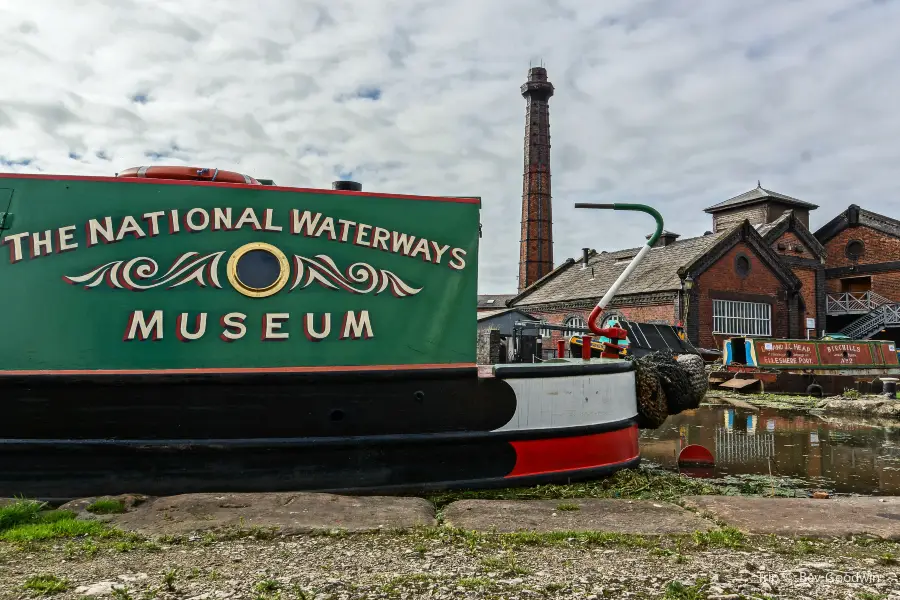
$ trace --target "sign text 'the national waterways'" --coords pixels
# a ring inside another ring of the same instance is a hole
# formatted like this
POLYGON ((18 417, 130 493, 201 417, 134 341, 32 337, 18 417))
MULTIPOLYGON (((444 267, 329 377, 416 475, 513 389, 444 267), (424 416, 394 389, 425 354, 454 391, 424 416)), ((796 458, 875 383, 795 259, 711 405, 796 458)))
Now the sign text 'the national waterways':
MULTIPOLYGON (((1 244, 7 246, 10 265, 102 245, 167 236, 246 230, 270 233, 283 233, 378 250, 461 271, 466 268, 466 249, 395 230, 306 210, 292 209, 279 213, 273 208, 196 208, 153 211, 116 218, 106 216, 42 231, 25 231, 4 236, 1 244)), ((397 299, 416 295, 423 290, 390 271, 361 261, 342 267, 328 254, 286 256, 277 246, 259 241, 242 245, 227 258, 226 275, 231 286, 246 297, 262 298, 274 295, 287 286, 287 292, 314 286, 360 295, 388 292, 397 299)), ((208 252, 185 251, 173 259, 165 271, 151 256, 139 256, 96 264, 83 272, 66 273, 62 281, 89 289, 101 287, 137 292, 158 288, 167 290, 190 284, 205 288, 223 289, 219 270, 227 250, 208 252)), ((123 341, 163 340, 166 321, 174 319, 174 333, 178 340, 186 342, 201 339, 215 326, 221 341, 234 342, 247 336, 247 313, 235 310, 211 317, 207 312, 192 313, 182 312, 167 317, 163 310, 133 310, 124 326, 123 341)), ((307 312, 302 315, 299 329, 309 341, 320 341, 332 336, 338 339, 371 339, 375 335, 369 310, 348 310, 340 314, 307 312)), ((266 312, 259 325, 261 341, 278 341, 290 338, 290 312, 266 312)))

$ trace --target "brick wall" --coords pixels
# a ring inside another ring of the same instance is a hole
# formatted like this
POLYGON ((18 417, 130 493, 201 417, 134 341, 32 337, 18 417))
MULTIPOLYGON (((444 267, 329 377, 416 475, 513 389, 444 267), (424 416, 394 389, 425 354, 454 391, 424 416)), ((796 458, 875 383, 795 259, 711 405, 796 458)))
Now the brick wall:
MULTIPOLYGON (((900 302, 900 271, 893 271, 889 272, 865 274, 856 276, 848 274, 846 278, 863 277, 871 277, 871 290, 876 293, 895 302, 900 302)), ((838 294, 842 293, 842 283, 840 278, 826 280, 826 293, 833 294, 838 294)))
POLYGON ((788 326, 788 304, 786 299, 784 286, 774 273, 769 270, 744 242, 738 244, 698 277, 695 283, 695 294, 696 310, 692 312, 699 321, 698 342, 700 346, 711 348, 722 346, 713 336, 713 299, 717 297, 728 300, 763 301, 772 304, 772 337, 789 337, 788 326), (746 256, 750 263, 750 270, 746 277, 739 276, 734 265, 739 254, 746 256))
POLYGON ((802 283, 800 291, 801 296, 805 304, 805 314, 799 315, 805 332, 805 318, 811 318, 815 319, 817 317, 816 304, 816 269, 796 266, 792 268, 794 274, 799 278, 802 283))
POLYGON ((717 213, 713 216, 714 233, 733 227, 747 218, 752 225, 760 224, 768 222, 768 212, 766 204, 760 204, 755 206, 738 208, 731 211, 725 211, 717 213))
POLYGON ((830 269, 839 267, 850 266, 854 264, 860 265, 893 261, 900 257, 900 239, 895 238, 864 226, 847 228, 825 244, 827 256, 826 261, 826 267, 830 269), (850 240, 861 240, 864 245, 864 251, 859 260, 855 263, 845 255, 846 246, 850 240))
MULTIPOLYGON (((663 321, 670 324, 675 324, 675 307, 673 303, 653 305, 625 307, 617 306, 609 311, 623 316, 627 319, 639 322, 658 321, 663 321)), ((592 308, 582 309, 567 309, 547 311, 541 310, 540 307, 523 306, 519 309, 532 315, 537 319, 546 321, 551 324, 558 325, 564 325, 567 319, 571 317, 581 317, 586 323, 592 308)), ((564 332, 558 331, 551 331, 550 343, 544 342, 545 350, 554 350, 556 346, 556 341, 562 338, 564 332)))
POLYGON ((477 364, 496 364, 500 362, 500 348, 501 336, 499 331, 494 329, 479 329, 477 333, 476 350, 476 360, 477 364))
POLYGON ((788 231, 778 238, 771 246, 774 251, 781 255, 799 258, 813 259, 817 258, 793 232, 788 231), (799 253, 797 250, 798 247, 802 249, 799 253))
MULTIPOLYGON (((825 244, 827 255, 826 268, 830 269, 858 265, 865 265, 897 261, 900 257, 900 240, 864 226, 847 228, 825 244), (858 261, 851 261, 846 255, 846 246, 852 240, 863 241, 864 250, 858 261)), ((871 277, 872 291, 900 303, 900 270, 887 272, 848 274, 842 278, 871 277)), ((826 290, 829 294, 842 292, 841 278, 833 278, 826 281, 826 290)))

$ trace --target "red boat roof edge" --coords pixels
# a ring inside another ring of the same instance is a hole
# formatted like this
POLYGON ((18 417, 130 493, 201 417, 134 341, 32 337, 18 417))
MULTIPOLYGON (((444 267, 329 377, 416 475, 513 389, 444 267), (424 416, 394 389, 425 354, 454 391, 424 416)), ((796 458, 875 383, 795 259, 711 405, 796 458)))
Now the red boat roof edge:
POLYGON ((111 182, 133 184, 151 184, 219 187, 290 192, 300 192, 369 197, 379 197, 442 202, 451 202, 481 205, 481 197, 428 196, 386 193, 309 188, 301 188, 271 185, 251 186, 244 184, 163 179, 153 179, 123 178, 104 176, 54 175, 6 173, 0 173, 0 179, 39 179, 63 181, 82 181, 111 182))

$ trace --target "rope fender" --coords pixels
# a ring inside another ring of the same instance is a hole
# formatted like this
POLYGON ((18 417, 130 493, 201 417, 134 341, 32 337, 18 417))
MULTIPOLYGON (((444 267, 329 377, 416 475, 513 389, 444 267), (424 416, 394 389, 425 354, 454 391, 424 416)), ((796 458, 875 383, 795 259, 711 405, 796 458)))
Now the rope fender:
POLYGON ((678 414, 683 411, 697 408, 705 395, 708 385, 702 358, 695 355, 681 355, 677 357, 669 350, 660 350, 639 358, 632 359, 636 370, 636 385, 639 428, 646 429, 660 427, 670 415, 678 414))

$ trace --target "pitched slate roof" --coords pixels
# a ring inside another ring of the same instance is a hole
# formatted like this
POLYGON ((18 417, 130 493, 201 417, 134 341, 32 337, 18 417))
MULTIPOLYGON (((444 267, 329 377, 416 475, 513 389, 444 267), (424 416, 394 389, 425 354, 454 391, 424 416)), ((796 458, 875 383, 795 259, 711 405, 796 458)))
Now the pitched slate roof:
POLYGON ((759 224, 754 226, 758 233, 765 239, 767 243, 773 243, 785 232, 792 229, 797 236, 808 248, 812 253, 821 258, 825 257, 825 249, 821 244, 806 227, 804 224, 795 217, 793 210, 786 210, 780 217, 771 223, 759 224))
POLYGON ((817 205, 766 189, 759 186, 754 189, 704 209, 704 212, 712 213, 745 205, 755 204, 767 200, 776 200, 781 203, 808 209, 817 209, 817 205))
POLYGON ((515 294, 494 294, 490 295, 477 295, 477 309, 486 309, 505 308, 507 302, 515 296, 515 294))
POLYGON ((859 226, 865 226, 894 237, 900 238, 900 221, 874 212, 863 209, 857 205, 853 204, 813 234, 820 243, 824 244, 848 227, 859 226))
POLYGON ((490 310, 483 310, 477 313, 477 321, 481 321, 512 312, 517 312, 529 319, 534 320, 535 317, 516 308, 502 308, 504 309, 490 310))
MULTIPOLYGON (((529 305, 601 297, 626 267, 630 258, 636 255, 640 247, 612 252, 592 253, 589 257, 587 268, 582 268, 583 261, 568 261, 526 290, 510 304, 520 308, 529 305)), ((618 291, 618 295, 648 293, 681 289, 681 281, 677 273, 678 269, 691 263, 710 249, 728 232, 724 232, 676 241, 667 246, 652 248, 618 291)))
POLYGON ((792 214, 792 210, 786 210, 777 220, 768 223, 753 225, 763 238, 770 242, 776 241, 776 240, 767 238, 768 235, 784 226, 786 222, 790 220, 792 214))

